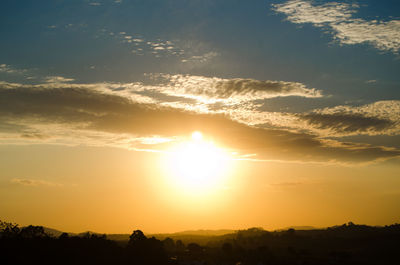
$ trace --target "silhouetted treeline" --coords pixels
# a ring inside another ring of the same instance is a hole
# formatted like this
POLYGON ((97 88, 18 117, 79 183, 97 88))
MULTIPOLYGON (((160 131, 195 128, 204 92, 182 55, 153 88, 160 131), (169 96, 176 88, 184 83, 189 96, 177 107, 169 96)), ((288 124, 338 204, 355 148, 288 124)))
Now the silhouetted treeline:
POLYGON ((40 226, 31 226, 20 228, 15 224, 0 221, 0 264, 72 264, 121 264, 162 265, 168 263, 168 258, 161 242, 154 238, 148 238, 139 230, 134 231, 128 243, 123 246, 114 241, 108 240, 105 235, 100 235, 87 233, 79 236, 70 236, 65 232, 57 238, 48 235, 44 232, 44 228, 40 226))
POLYGON ((15 224, 0 222, 0 243, 1 257, 0 264, 128 264, 215 265, 290 265, 300 264, 319 265, 324 264, 353 265, 364 264, 371 265, 400 264, 400 224, 381 227, 374 227, 350 223, 325 229, 303 230, 290 229, 271 232, 258 228, 238 231, 234 233, 221 236, 209 236, 207 243, 203 237, 200 242, 184 242, 176 238, 164 238, 160 240, 153 237, 148 238, 140 230, 136 230, 129 236, 129 241, 124 243, 108 240, 105 235, 101 235, 86 233, 79 236, 71 236, 65 233, 56 238, 46 234, 41 226, 31 226, 20 228, 15 224))
POLYGON ((205 248, 205 256, 209 256, 214 255, 214 260, 219 259, 219 264, 233 264, 237 262, 244 264, 331 264, 345 265, 349 264, 353 265, 362 264, 400 264, 400 225, 398 224, 382 227, 374 227, 362 225, 357 225, 350 223, 325 229, 305 230, 300 230, 290 229, 282 231, 269 232, 261 229, 251 229, 239 231, 232 236, 221 237, 210 241, 205 248))

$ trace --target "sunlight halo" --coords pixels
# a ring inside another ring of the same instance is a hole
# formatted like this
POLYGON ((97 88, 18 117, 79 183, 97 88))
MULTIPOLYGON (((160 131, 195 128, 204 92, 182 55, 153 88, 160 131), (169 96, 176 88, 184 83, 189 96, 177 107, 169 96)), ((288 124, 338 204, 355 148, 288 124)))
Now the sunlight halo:
POLYGON ((168 179, 167 180, 168 183, 181 192, 188 193, 192 195, 205 195, 223 188, 224 182, 227 176, 227 172, 229 169, 231 159, 229 153, 215 145, 213 142, 204 138, 202 132, 196 131, 191 134, 191 139, 180 143, 170 149, 167 156, 166 162, 168 179))

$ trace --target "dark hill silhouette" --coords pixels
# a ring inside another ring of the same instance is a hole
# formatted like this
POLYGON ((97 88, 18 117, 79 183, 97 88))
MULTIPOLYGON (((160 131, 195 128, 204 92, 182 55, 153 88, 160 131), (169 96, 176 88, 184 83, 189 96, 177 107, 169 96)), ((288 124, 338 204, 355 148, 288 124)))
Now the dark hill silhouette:
POLYGON ((235 233, 237 230, 224 229, 214 230, 204 230, 200 229, 202 230, 190 230, 178 232, 170 234, 166 234, 169 236, 179 236, 184 235, 203 236, 218 236, 235 233))
POLYGON ((180 236, 187 238, 192 236, 193 241, 185 242, 180 239, 151 237, 136 229, 124 242, 111 240, 105 235, 89 232, 71 235, 64 232, 57 237, 52 234, 47 234, 46 231, 53 232, 40 226, 29 226, 21 228, 15 224, 0 221, 0 264, 121 264, 161 265, 165 264, 178 265, 205 264, 240 265, 278 265, 301 264, 318 265, 322 264, 339 265, 396 265, 400 264, 400 225, 396 224, 382 227, 378 227, 349 223, 324 229, 302 230, 290 229, 275 231, 267 231, 261 228, 253 228, 220 235, 192 235, 184 233, 180 236))
MULTIPOLYGON (((43 227, 46 234, 56 237, 58 237, 62 234, 65 233, 65 232, 58 230, 46 227, 43 227)), ((75 233, 69 233, 71 235, 75 233)))
POLYGON ((281 229, 277 229, 276 231, 282 231, 287 230, 293 228, 291 229, 300 230, 311 230, 324 229, 322 228, 318 228, 311 226, 288 226, 290 227, 286 227, 281 229))

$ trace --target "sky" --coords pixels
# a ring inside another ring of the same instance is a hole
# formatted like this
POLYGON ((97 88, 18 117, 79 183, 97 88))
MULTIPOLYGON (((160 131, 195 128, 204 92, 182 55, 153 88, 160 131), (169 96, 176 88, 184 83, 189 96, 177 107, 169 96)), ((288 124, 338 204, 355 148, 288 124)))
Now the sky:
POLYGON ((400 3, 391 1, 229 0, 19 0, 2 0, 0 8, 0 219, 25 225, 42 225, 69 232, 94 231, 106 233, 128 233, 137 228, 149 233, 172 232, 194 229, 242 229, 252 227, 271 229, 304 225, 323 227, 351 222, 373 225, 385 225, 400 222, 400 3))

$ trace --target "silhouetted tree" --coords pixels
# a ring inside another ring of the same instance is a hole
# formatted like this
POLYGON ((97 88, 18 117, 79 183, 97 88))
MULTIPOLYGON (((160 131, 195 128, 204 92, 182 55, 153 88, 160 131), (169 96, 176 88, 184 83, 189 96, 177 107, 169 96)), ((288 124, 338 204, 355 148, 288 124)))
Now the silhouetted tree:
POLYGON ((188 250, 190 254, 195 255, 201 254, 203 250, 203 248, 199 245, 196 243, 189 243, 187 247, 188 250))
POLYGON ((15 238, 19 235, 20 231, 20 230, 17 224, 5 222, 0 220, 0 238, 15 238))
POLYGON ((227 242, 225 242, 222 246, 222 251, 227 255, 231 255, 232 253, 232 244, 231 244, 227 242))
POLYGON ((295 229, 291 228, 287 230, 285 234, 287 236, 294 236, 295 234, 295 229))
POLYGON ((176 249, 175 243, 174 240, 168 237, 166 238, 165 238, 162 242, 165 250, 169 253, 175 253, 176 249))
POLYGON ((140 242, 144 242, 147 238, 141 230, 135 230, 130 236, 129 244, 135 244, 139 242, 140 244, 140 242))
POLYGON ((176 252, 179 253, 183 253, 185 251, 185 247, 184 243, 180 240, 177 240, 175 245, 176 247, 176 252))
POLYGON ((45 232, 43 227, 41 226, 35 226, 29 225, 29 226, 22 228, 20 232, 20 236, 24 238, 39 238, 48 237, 48 236, 45 232))
POLYGON ((164 249, 161 241, 153 237, 148 239, 141 230, 135 230, 131 235, 128 244, 127 248, 129 257, 132 262, 140 264, 165 264, 167 261, 167 256, 164 249))

